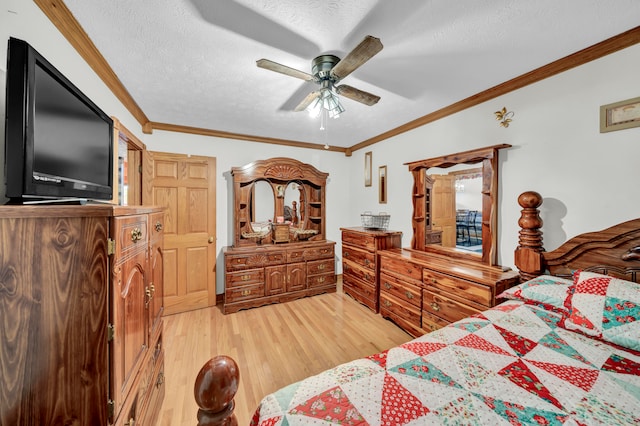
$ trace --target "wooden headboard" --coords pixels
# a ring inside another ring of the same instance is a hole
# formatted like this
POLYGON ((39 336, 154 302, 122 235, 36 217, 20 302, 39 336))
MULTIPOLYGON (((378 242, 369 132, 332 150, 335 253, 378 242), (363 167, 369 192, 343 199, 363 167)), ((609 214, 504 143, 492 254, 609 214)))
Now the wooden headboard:
POLYGON ((574 270, 581 269, 609 275, 635 282, 640 282, 640 218, 621 223, 600 231, 581 234, 567 241, 554 251, 545 252, 542 242, 542 220, 540 219, 538 207, 542 204, 542 197, 537 192, 529 191, 520 195, 518 202, 522 208, 521 217, 518 222, 521 229, 519 233, 519 244, 515 251, 515 263, 520 272, 520 280, 524 281, 545 273, 569 278, 574 270))

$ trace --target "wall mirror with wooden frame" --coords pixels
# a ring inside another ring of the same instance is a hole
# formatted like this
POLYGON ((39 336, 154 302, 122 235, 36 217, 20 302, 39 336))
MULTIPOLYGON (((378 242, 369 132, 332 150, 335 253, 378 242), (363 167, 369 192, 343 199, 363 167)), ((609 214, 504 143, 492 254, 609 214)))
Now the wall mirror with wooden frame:
POLYGON ((499 149, 512 147, 506 143, 478 149, 406 163, 413 177, 413 188, 412 195, 413 209, 412 222, 413 234, 411 244, 411 249, 444 253, 452 257, 469 259, 490 265, 497 264, 497 246, 498 154, 499 149), (456 193, 456 185, 460 193, 463 186, 465 192, 475 186, 479 186, 479 195, 468 197, 466 209, 456 193), (470 179, 465 184, 462 177, 470 179))
POLYGON ((279 157, 266 160, 260 160, 241 167, 234 167, 231 171, 234 188, 234 226, 235 230, 234 243, 235 247, 287 242, 325 240, 325 187, 328 174, 320 171, 312 166, 290 158, 279 157), (284 228, 289 234, 289 238, 279 238, 275 242, 272 231, 275 227, 284 228))

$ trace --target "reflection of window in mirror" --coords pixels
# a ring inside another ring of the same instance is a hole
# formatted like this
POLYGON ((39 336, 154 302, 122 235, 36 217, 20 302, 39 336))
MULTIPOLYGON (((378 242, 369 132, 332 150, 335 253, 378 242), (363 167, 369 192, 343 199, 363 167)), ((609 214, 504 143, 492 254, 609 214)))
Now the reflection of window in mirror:
POLYGON ((446 169, 431 168, 428 172, 433 185, 431 203, 432 230, 442 232, 441 245, 445 247, 453 247, 475 253, 482 253, 482 168, 471 168, 467 165, 462 164, 446 169))

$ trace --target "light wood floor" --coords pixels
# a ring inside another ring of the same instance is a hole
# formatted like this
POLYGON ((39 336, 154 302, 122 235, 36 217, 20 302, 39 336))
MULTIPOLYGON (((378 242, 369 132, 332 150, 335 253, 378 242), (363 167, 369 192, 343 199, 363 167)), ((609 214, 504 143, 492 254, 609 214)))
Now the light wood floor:
POLYGON ((342 363, 379 352, 410 340, 411 337, 391 322, 372 312, 343 293, 339 284, 338 292, 311 297, 291 302, 246 310, 224 316, 218 306, 164 317, 165 374, 166 392, 157 426, 197 425, 197 407, 193 395, 195 378, 203 364, 215 355, 222 354, 230 356, 237 362, 240 370, 240 381, 235 412, 240 426, 248 425, 255 410, 263 396, 289 384, 342 363))

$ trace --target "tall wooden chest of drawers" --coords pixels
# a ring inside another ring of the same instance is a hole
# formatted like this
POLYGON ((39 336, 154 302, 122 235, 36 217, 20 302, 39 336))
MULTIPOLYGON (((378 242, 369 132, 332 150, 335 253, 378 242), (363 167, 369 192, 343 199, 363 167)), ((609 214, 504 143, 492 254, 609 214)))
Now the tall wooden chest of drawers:
POLYGON ((499 267, 486 265, 408 249, 393 249, 379 252, 380 266, 380 312, 382 316, 391 319, 412 335, 417 336, 437 329, 443 326, 495 306, 496 296, 506 289, 518 283, 517 271, 504 271, 499 267))
POLYGON ((401 244, 402 233, 397 231, 371 230, 360 227, 341 228, 342 234, 343 287, 343 291, 375 312, 379 313, 379 272, 378 251, 393 248, 399 248, 401 244))

